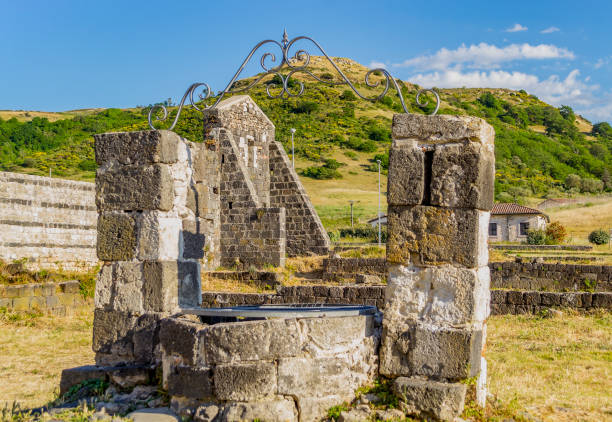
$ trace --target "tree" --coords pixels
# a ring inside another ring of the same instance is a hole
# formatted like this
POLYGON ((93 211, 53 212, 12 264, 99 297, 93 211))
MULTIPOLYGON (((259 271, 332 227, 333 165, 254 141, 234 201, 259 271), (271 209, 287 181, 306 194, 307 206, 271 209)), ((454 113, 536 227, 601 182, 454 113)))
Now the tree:
POLYGON ((602 181, 597 179, 585 178, 586 179, 582 179, 581 186, 581 191, 585 193, 598 193, 602 191, 604 187, 604 185, 602 181))
POLYGON ((566 105, 561 105, 563 106, 559 107, 559 111, 562 117, 566 120, 574 124, 575 119, 575 114, 572 108, 571 107, 566 105))
POLYGON ((495 109, 499 109, 501 105, 499 101, 493 94, 489 92, 486 92, 480 96, 478 100, 481 104, 488 108, 495 109))
POLYGON ((592 135, 607 139, 612 139, 612 127, 609 123, 605 122, 602 122, 594 124, 591 133, 592 135))
POLYGON ((566 229, 563 225, 558 222, 551 222, 547 227, 545 232, 547 240, 547 243, 554 244, 558 244, 562 243, 565 239, 567 235, 566 229))
POLYGON ((580 189, 582 180, 581 177, 575 174, 568 174, 565 179, 565 180, 564 184, 567 189, 571 189, 573 188, 580 189))
POLYGON ((609 170, 606 168, 605 168, 602 175, 601 179, 604 184, 604 188, 607 190, 612 190, 612 178, 611 178, 609 170))

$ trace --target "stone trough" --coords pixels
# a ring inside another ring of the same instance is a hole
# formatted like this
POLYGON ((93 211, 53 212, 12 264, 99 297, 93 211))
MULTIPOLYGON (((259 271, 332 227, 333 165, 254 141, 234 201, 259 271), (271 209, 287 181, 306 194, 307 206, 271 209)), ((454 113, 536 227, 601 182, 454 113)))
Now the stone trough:
POLYGON ((381 316, 374 307, 345 306, 327 307, 291 307, 274 306, 186 310, 184 315, 167 318, 161 321, 159 334, 162 358, 163 384, 171 398, 171 405, 179 414, 197 416, 198 420, 220 418, 217 420, 313 421, 322 419, 330 407, 354 399, 357 388, 373 381, 378 369, 378 346, 381 334, 381 316), (221 319, 236 319, 232 322, 213 323, 221 319))

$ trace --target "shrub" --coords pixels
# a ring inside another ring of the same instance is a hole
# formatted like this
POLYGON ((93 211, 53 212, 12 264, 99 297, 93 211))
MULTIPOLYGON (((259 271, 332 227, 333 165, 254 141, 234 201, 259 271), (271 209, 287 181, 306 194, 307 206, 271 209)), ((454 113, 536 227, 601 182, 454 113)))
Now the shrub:
POLYGON ((302 170, 301 174, 304 176, 313 178, 321 180, 338 179, 342 177, 341 173, 337 171, 338 168, 345 165, 345 164, 338 161, 334 159, 327 159, 323 165, 318 167, 312 166, 302 170))
POLYGON ((541 230, 538 229, 534 230, 529 230, 527 236, 527 244, 532 245, 542 245, 546 244, 546 234, 544 230, 541 230))
POLYGON ((545 232, 547 240, 546 244, 547 243, 554 244, 558 244, 563 242, 567 236, 567 232, 564 226, 558 222, 551 222, 547 227, 545 232))
POLYGON ((568 189, 576 188, 580 189, 581 187, 582 180, 579 175, 573 174, 568 174, 565 179, 564 186, 568 189))
POLYGON ((610 240, 610 235, 606 231, 602 229, 598 229, 590 233, 588 238, 589 242, 598 245, 602 245, 608 243, 610 240))
POLYGON ((344 90, 340 96, 338 97, 341 99, 347 101, 353 101, 357 99, 356 95, 350 90, 344 90))
POLYGON ((306 101, 302 101, 292 108, 295 113, 300 113, 310 114, 315 111, 319 110, 319 104, 316 102, 306 101))
POLYGON ((604 187, 604 183, 600 180, 594 179, 588 179, 584 178, 586 179, 582 179, 581 186, 581 191, 587 193, 597 193, 602 191, 604 187))
POLYGON ((328 80, 333 80, 334 77, 332 73, 326 72, 321 74, 321 79, 328 80))

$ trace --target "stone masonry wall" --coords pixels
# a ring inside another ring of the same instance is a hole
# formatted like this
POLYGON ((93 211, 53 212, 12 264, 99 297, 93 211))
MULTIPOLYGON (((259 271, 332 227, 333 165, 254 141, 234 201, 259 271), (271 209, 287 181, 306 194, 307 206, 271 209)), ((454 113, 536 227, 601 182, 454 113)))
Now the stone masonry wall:
POLYGON ((283 147, 279 142, 273 141, 270 145, 270 194, 271 206, 286 207, 287 250, 288 256, 300 256, 312 254, 323 255, 329 253, 330 245, 330 240, 306 192, 301 183, 297 174, 293 168, 283 147))
MULTIPOLYGON (((218 292, 202 292, 202 307, 219 307, 249 305, 298 303, 337 304, 345 304, 377 306, 382 311, 385 307, 385 285, 345 285, 341 286, 325 285, 305 285, 301 286, 279 286, 276 293, 240 293, 218 292)), ((491 298, 490 305, 492 314, 537 313, 543 309, 560 308, 570 308, 578 310, 586 310, 594 308, 600 308, 612 310, 612 292, 547 292, 508 290, 491 290, 491 298)))
POLYGON ((52 313, 58 315, 65 315, 67 310, 83 303, 78 281, 68 281, 59 283, 51 283, 16 285, 0 285, 0 308, 5 308, 15 311, 43 311, 52 313))
POLYGON ((0 172, 0 258, 7 261, 28 258, 28 267, 37 269, 44 268, 55 269, 78 270, 95 266, 98 262, 95 253, 96 225, 96 211, 94 199, 94 187, 92 183, 72 181, 13 173, 0 172))
POLYGON ((496 288, 505 288, 509 289, 558 291, 575 290, 612 291, 612 266, 602 265, 559 264, 537 263, 491 262, 489 266, 491 273, 491 287, 496 288))
POLYGON ((254 187, 252 180, 248 177, 248 173, 232 134, 227 129, 215 129, 214 134, 220 145, 222 156, 220 190, 221 194, 220 213, 221 229, 220 233, 221 257, 221 265, 230 267, 239 264, 243 266, 271 264, 277 266, 284 266, 285 258, 286 235, 285 230, 285 210, 281 208, 265 208, 254 187))
MULTIPOLYGON (((125 363, 153 363, 160 359, 157 348, 159 320, 183 307, 198 307, 201 301, 200 264, 199 253, 215 235, 214 227, 198 224, 199 212, 193 189, 198 183, 194 177, 193 157, 203 148, 203 144, 192 144, 170 131, 144 131, 125 133, 109 133, 95 136, 96 160, 99 166, 96 177, 96 202, 99 214, 98 221, 97 253, 100 260, 104 261, 96 283, 93 335, 93 348, 98 366, 125 363)), ((210 190, 214 193, 214 182, 210 190)))

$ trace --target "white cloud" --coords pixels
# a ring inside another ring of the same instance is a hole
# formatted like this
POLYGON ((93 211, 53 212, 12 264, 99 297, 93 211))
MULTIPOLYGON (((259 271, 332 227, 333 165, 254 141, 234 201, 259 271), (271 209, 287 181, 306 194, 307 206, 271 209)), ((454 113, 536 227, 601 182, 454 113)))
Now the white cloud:
POLYGON ((500 63, 528 59, 538 60, 545 59, 574 59, 574 53, 566 49, 549 44, 531 45, 527 43, 521 44, 512 44, 501 48, 494 45, 483 43, 467 46, 463 44, 458 48, 454 50, 443 48, 431 55, 419 56, 394 65, 394 67, 411 67, 423 70, 446 70, 449 66, 465 64, 474 68, 498 68, 500 63))
POLYGON ((606 57, 598 59, 594 66, 595 69, 600 69, 600 68, 609 64, 612 57, 611 55, 610 57, 606 57))
POLYGON ((600 101, 596 104, 586 108, 576 110, 579 114, 583 115, 589 119, 594 123, 602 121, 612 122, 612 95, 608 95, 608 98, 600 101))
POLYGON ((517 23, 513 26, 505 30, 505 32, 516 32, 527 31, 528 29, 529 28, 525 27, 518 23, 517 23))
POLYGON ((554 26, 549 27, 541 31, 540 32, 540 33, 545 34, 547 34, 560 31, 560 29, 554 26))
POLYGON ((386 69, 387 67, 388 66, 384 63, 375 61, 371 61, 368 67, 371 69, 379 68, 386 69))
POLYGON ((587 107, 594 103, 593 92, 598 89, 599 85, 589 85, 578 78, 580 72, 576 69, 572 70, 563 80, 556 75, 552 75, 545 79, 541 79, 535 75, 516 71, 510 72, 502 70, 463 72, 459 70, 448 70, 440 72, 423 73, 412 76, 409 81, 426 87, 455 88, 459 87, 484 88, 507 88, 517 90, 523 89, 554 105, 569 104, 578 106, 587 107))

